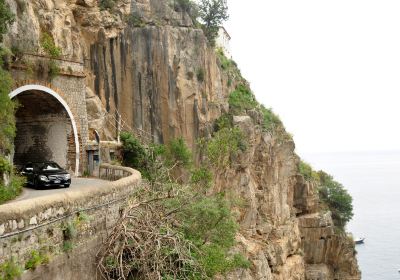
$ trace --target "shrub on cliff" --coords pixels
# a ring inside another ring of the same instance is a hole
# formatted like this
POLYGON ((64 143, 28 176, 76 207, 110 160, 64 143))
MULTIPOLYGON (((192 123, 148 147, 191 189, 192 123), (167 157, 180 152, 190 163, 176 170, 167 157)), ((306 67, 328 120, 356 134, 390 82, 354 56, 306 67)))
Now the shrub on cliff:
POLYGON ((48 33, 46 33, 46 32, 42 34, 40 42, 42 47, 46 54, 50 55, 53 58, 57 58, 61 56, 62 52, 61 48, 57 47, 52 36, 48 33))
POLYGON ((321 200, 326 203, 332 213, 332 217, 336 226, 342 228, 352 219, 353 215, 353 211, 352 198, 343 185, 335 181, 332 176, 322 171, 319 171, 318 174, 320 182, 320 190, 319 192, 321 200))
POLYGON ((317 172, 315 172, 309 164, 303 161, 300 161, 299 164, 299 171, 306 181, 320 181, 319 176, 317 172))
POLYGON ((212 166, 218 170, 223 170, 231 165, 232 158, 239 153, 237 152, 246 150, 247 146, 243 133, 240 129, 236 127, 230 128, 225 127, 215 133, 214 134, 212 139, 207 142, 206 147, 206 152, 208 159, 212 166))
POLYGON ((183 138, 175 138, 177 139, 172 139, 166 146, 166 150, 165 155, 166 159, 166 163, 170 166, 176 165, 179 166, 189 167, 192 161, 192 155, 183 138))
POLYGON ((130 133, 122 133, 121 138, 125 149, 124 156, 129 156, 129 162, 144 168, 154 180, 149 184, 140 186, 132 196, 132 201, 123 212, 119 221, 104 243, 98 255, 99 267, 105 279, 120 279, 124 278, 141 279, 211 279, 218 274, 224 274, 236 268, 249 268, 249 263, 242 255, 231 253, 238 227, 229 202, 222 193, 205 195, 212 182, 213 175, 209 169, 205 167, 193 170, 190 181, 182 183, 169 174, 172 170, 171 165, 181 164, 182 168, 190 166, 191 153, 182 138, 174 139, 164 146, 154 145, 145 148, 130 133), (148 164, 149 160, 155 168, 150 170, 148 164))
POLYGON ((242 84, 241 84, 236 87, 236 89, 229 95, 229 99, 228 102, 230 107, 230 111, 235 115, 245 114, 248 110, 254 109, 258 104, 253 94, 248 87, 242 84))
POLYGON ((263 116, 263 124, 262 124, 264 131, 271 131, 269 132, 276 131, 279 127, 283 128, 283 125, 280 119, 272 110, 273 109, 268 109, 262 105, 260 106, 260 110, 263 116))

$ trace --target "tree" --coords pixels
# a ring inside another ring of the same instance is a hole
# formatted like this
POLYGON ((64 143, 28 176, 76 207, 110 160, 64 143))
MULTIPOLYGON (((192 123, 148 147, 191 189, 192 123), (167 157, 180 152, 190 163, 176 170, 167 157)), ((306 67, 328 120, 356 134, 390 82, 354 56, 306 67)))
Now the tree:
POLYGON ((215 38, 217 37, 219 29, 223 21, 226 21, 229 17, 228 12, 228 8, 226 0, 201 0, 199 7, 199 14, 204 24, 204 28, 205 34, 208 39, 213 46, 215 43, 215 38))
POLYGON ((5 0, 0 0, 0 42, 4 41, 3 40, 3 35, 7 33, 8 27, 8 26, 14 22, 15 17, 13 13, 12 13, 8 4, 8 3, 5 2, 5 0))
POLYGON ((332 218, 336 226, 343 229, 347 222, 351 220, 353 216, 353 211, 352 198, 345 188, 338 182, 334 181, 333 177, 323 171, 319 171, 318 173, 320 180, 321 185, 320 190, 320 196, 322 200, 326 203, 332 213, 332 218))

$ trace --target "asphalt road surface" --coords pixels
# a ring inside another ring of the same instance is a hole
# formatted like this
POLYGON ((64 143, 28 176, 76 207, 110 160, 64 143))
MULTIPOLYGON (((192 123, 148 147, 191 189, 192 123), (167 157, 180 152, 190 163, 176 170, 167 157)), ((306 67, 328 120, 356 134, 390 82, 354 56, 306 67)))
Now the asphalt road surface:
POLYGON ((103 187, 108 181, 92 178, 72 178, 71 184, 69 188, 64 188, 60 187, 52 189, 35 189, 28 187, 24 187, 23 192, 19 197, 14 200, 9 202, 10 203, 14 202, 48 195, 62 192, 66 192, 75 190, 79 188, 96 188, 103 187))

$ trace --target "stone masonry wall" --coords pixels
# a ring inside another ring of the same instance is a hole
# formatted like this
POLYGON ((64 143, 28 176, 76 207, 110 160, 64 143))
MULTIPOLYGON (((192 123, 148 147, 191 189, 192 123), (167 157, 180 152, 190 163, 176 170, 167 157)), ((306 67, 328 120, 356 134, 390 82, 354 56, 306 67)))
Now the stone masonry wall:
POLYGON ((20 265, 24 266, 33 251, 42 252, 50 257, 50 264, 38 270, 25 272, 22 279, 49 279, 53 280, 62 279, 94 279, 93 275, 96 271, 95 256, 97 249, 106 233, 118 221, 120 210, 126 202, 134 188, 141 183, 141 174, 133 169, 106 165, 102 165, 103 173, 112 176, 129 172, 129 176, 114 182, 110 182, 96 188, 87 188, 83 187, 78 190, 17 202, 0 206, 0 264, 14 256, 20 265), (66 228, 72 225, 76 229, 76 235, 72 238, 66 238, 66 228), (60 273, 66 269, 65 262, 70 264, 67 271, 60 273), (65 245, 68 240, 69 246, 65 245), (75 253, 76 257, 71 258, 75 253))

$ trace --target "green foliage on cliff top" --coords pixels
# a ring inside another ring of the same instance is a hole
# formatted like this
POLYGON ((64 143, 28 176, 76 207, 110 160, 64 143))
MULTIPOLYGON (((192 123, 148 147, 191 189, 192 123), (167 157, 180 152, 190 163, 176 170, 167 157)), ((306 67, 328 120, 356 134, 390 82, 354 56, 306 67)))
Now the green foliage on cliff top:
POLYGON ((318 171, 318 175, 320 182, 320 188, 319 192, 321 200, 326 203, 329 209, 332 213, 332 217, 334 222, 336 226, 340 228, 344 228, 347 223, 351 220, 353 216, 353 212, 352 197, 343 186, 343 185, 334 180, 332 176, 322 171, 318 171))
POLYGON ((273 111, 258 103, 258 102, 248 86, 243 84, 239 84, 233 92, 229 96, 228 102, 230 107, 230 113, 234 115, 246 115, 249 111, 253 110, 262 116, 261 124, 264 131, 273 132, 279 132, 284 135, 288 136, 280 119, 273 111))
POLYGON ((10 9, 10 8, 6 0, 0 0, 0 43, 3 42, 3 35, 7 33, 9 25, 13 23, 15 19, 15 16, 10 9))
POLYGON ((215 45, 215 40, 218 35, 219 29, 223 22, 229 18, 228 9, 227 5, 225 0, 201 0, 199 4, 199 14, 201 19, 204 24, 203 28, 205 35, 208 39, 211 45, 215 45))
POLYGON ((311 166, 307 163, 303 161, 300 161, 299 164, 299 171, 306 181, 317 181, 318 183, 319 179, 320 181, 318 173, 313 170, 311 166))
POLYGON ((280 119, 272 110, 267 108, 262 105, 260 106, 260 110, 263 116, 263 124, 262 124, 264 131, 268 131, 272 132, 277 130, 279 127, 283 128, 283 125, 280 119))

